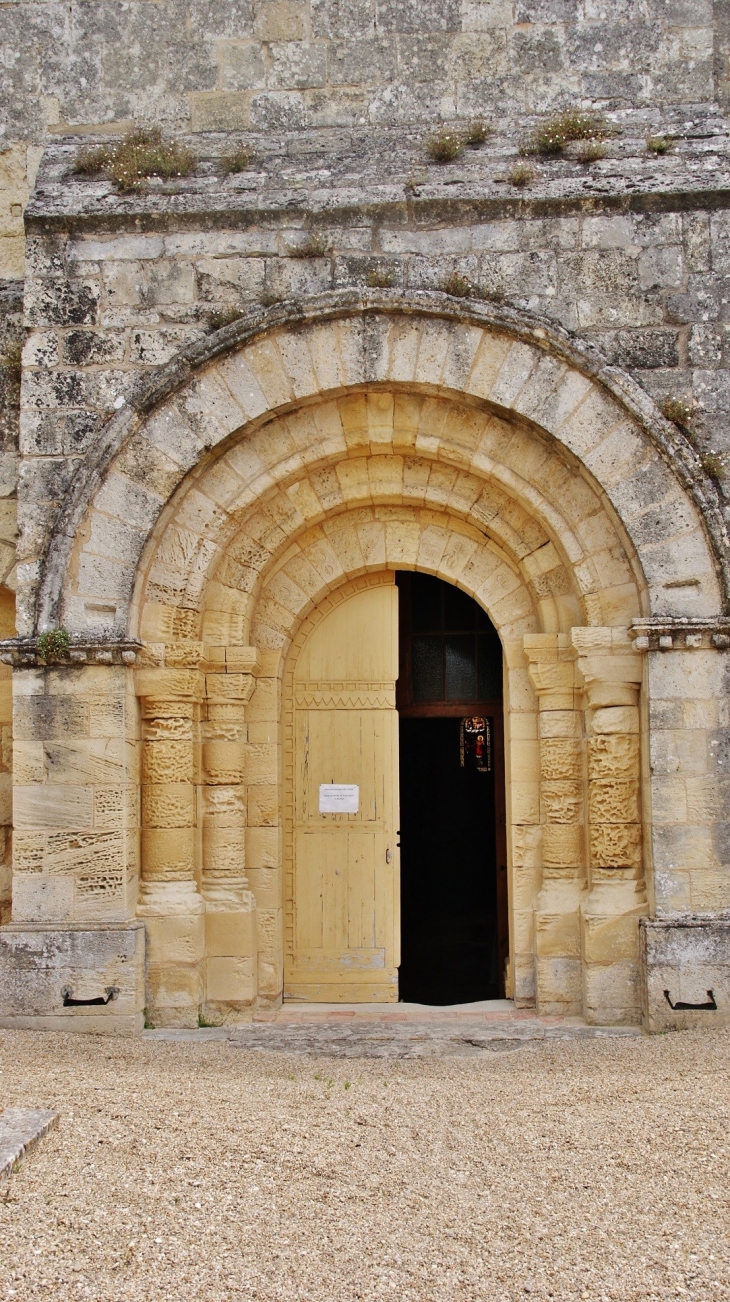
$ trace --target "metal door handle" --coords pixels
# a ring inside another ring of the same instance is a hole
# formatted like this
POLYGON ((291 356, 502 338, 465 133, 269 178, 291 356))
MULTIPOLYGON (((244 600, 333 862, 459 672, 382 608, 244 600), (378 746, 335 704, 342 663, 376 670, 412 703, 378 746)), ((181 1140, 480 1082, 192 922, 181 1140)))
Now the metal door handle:
POLYGON ((392 862, 392 851, 390 847, 386 848, 386 863, 389 864, 392 862))

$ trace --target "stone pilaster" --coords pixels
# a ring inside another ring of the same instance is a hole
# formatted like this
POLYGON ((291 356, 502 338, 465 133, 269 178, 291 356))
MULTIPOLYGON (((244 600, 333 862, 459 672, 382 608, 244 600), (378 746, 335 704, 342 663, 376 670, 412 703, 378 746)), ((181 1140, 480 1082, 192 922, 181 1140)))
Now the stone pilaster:
POLYGON ((577 672, 585 692, 586 708, 590 891, 581 906, 581 938, 584 969, 584 1014, 587 1020, 597 1024, 636 1023, 640 1018, 639 916, 647 910, 644 874, 641 799, 639 696, 642 674, 641 657, 636 654, 625 629, 603 628, 573 628, 571 640, 578 655, 577 672))
POLYGON ((251 1012, 257 997, 257 954, 256 901, 245 873, 246 835, 246 798, 244 774, 246 732, 245 709, 256 685, 253 673, 230 673, 206 674, 205 717, 202 724, 203 792, 203 862, 202 891, 205 902, 205 1014, 211 1020, 229 1020, 251 1012))
POLYGON ((542 885, 535 906, 536 992, 538 1012, 545 1014, 577 1015, 582 1011, 580 904, 585 885, 585 851, 583 718, 576 704, 574 653, 568 634, 528 634, 523 641, 531 679, 539 700, 540 802, 542 842, 542 885))
POLYGON ((138 643, 75 641, 43 655, 36 639, 6 639, 0 650, 2 664, 12 666, 13 704, 13 842, 12 921, 0 929, 0 1024, 7 1026, 130 1033, 142 1029, 144 1000, 144 928, 135 919, 139 880, 138 778, 139 772, 137 710, 133 679, 138 643))
POLYGON ((152 669, 138 671, 135 684, 140 699, 142 723, 142 878, 138 914, 145 920, 147 932, 147 1011, 153 1025, 197 1026, 203 994, 204 904, 196 883, 196 729, 204 687, 203 675, 195 669, 152 669))

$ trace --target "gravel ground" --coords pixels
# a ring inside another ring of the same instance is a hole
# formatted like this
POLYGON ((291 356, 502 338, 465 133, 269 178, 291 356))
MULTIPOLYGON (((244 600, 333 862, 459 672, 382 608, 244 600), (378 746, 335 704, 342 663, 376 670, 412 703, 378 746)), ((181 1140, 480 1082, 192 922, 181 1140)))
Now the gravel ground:
POLYGON ((529 1294, 538 1299, 730 1299, 729 1189, 730 1031, 639 1038, 531 1042, 510 1052, 417 1060, 337 1059, 242 1049, 219 1040, 193 1044, 0 1031, 0 1106, 46 1106, 60 1111, 60 1123, 0 1190, 0 1298, 30 1298, 204 1302, 251 1297, 264 1301, 512 1302, 529 1294))

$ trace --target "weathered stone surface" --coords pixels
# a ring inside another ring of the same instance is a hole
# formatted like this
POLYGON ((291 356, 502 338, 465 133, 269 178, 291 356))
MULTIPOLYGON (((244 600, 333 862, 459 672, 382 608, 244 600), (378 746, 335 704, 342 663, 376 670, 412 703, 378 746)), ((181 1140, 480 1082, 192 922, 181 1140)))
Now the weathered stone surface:
POLYGON ((0 1181, 7 1178, 26 1154, 58 1123, 58 1114, 48 1109, 38 1109, 18 1107, 4 1108, 0 1116, 0 1181))
POLYGON ((643 994, 643 1015, 645 1028, 653 1032, 703 1026, 727 1026, 730 1022, 730 918, 724 912, 718 916, 679 914, 676 918, 641 919, 641 955, 644 979, 643 994), (715 1002, 717 1008, 698 1007, 715 1002), (684 1008, 676 1007, 677 1003, 691 1005, 684 1008))
MULTIPOLYGON (((155 1019, 194 1027, 199 1014, 234 1018, 281 995, 286 895, 286 657, 303 620, 341 587, 386 569, 420 568, 456 584, 487 608, 505 646, 512 993, 546 1011, 584 1011, 593 1021, 635 1021, 638 997, 635 924, 651 859, 660 909, 728 909, 727 726, 730 566, 722 485, 728 436, 728 189, 724 19, 707 3, 586 8, 567 0, 386 0, 375 9, 369 0, 160 0, 154 5, 68 7, 20 0, 0 11, 6 75, 0 273, 20 279, 23 207, 40 163, 28 224, 22 391, 11 346, 22 339, 18 294, 0 291, 2 347, 11 349, 0 398, 0 564, 9 638, 4 683, 15 682, 12 917, 26 926, 128 920, 139 906, 151 942, 146 1001, 155 1019), (194 172, 120 193, 108 179, 74 173, 77 148, 127 130, 134 119, 180 134, 199 157, 194 172), (525 137, 555 109, 600 106, 610 120, 605 158, 582 164, 574 142, 558 157, 532 156, 529 186, 509 180, 525 137), (494 129, 483 144, 441 164, 429 157, 428 137, 444 125, 460 131, 476 117, 494 129), (63 624, 76 639, 55 668, 45 667, 34 634, 63 624), (696 403, 689 434, 662 418, 655 403, 696 403), (232 173, 224 157, 241 143, 254 150, 249 167, 232 173), (647 151, 650 134, 678 137, 663 157, 647 151)), ((0 718, 0 922, 10 912, 11 708, 8 694, 0 718)))
POLYGON ((101 924, 74 925, 32 924, 12 924, 0 929, 0 1025, 17 1028, 104 1031, 121 1034, 139 1033, 143 1025, 145 931, 142 922, 115 925, 101 924), (64 997, 87 1002, 64 1007, 64 997), (111 990, 113 996, 103 1005, 89 1001, 108 998, 111 990))

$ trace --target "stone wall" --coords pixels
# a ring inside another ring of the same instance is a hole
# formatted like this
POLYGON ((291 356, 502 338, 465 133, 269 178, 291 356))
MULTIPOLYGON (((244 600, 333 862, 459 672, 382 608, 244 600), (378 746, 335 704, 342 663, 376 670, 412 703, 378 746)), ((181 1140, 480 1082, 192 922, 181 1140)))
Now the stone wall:
POLYGON ((249 131, 421 123, 482 115, 502 121, 582 102, 643 110, 646 130, 661 125, 664 108, 704 105, 727 95, 726 6, 719 0, 615 0, 285 0, 71 0, 7 0, 0 8, 0 44, 3 48, 0 108, 4 151, 0 156, 0 277, 22 277, 22 212, 33 183, 41 147, 53 134, 128 127, 133 122, 160 122, 173 131, 249 131))
POLYGON ((599 347, 610 363, 626 368, 655 399, 682 398, 697 404, 696 430, 698 450, 725 456, 730 450, 730 380, 726 323, 730 216, 726 211, 635 212, 532 217, 529 211, 479 221, 465 204, 463 215, 433 204, 428 226, 418 212, 394 205, 389 213, 360 210, 349 223, 322 223, 325 256, 294 256, 311 236, 305 215, 259 221, 244 230, 162 231, 157 234, 38 233, 30 238, 26 306, 33 335, 26 349, 21 446, 24 456, 43 459, 32 514, 22 518, 21 560, 28 564, 37 560, 63 494, 111 413, 133 397, 144 379, 223 322, 256 307, 342 287, 364 285, 372 272, 405 292, 443 288, 455 272, 507 304, 563 326, 599 347))
MULTIPOLYGON (((510 672, 507 732, 513 942, 511 988, 521 1001, 612 1022, 639 1017, 638 914, 715 914, 729 904, 726 804, 730 547, 722 486, 729 459, 730 139, 722 109, 727 92, 726 5, 680 0, 604 5, 593 0, 352 0, 133 0, 129 3, 0 4, 6 90, 0 252, 3 293, 0 494, 0 633, 22 635, 1 652, 0 921, 9 910, 10 664, 15 687, 13 925, 0 939, 0 964, 25 984, 29 1018, 68 1018, 59 971, 91 1000, 119 985, 119 1005, 86 1016, 123 1027, 140 1024, 142 952, 135 911, 146 919, 148 1002, 161 1018, 196 1025, 199 1012, 236 1016, 279 997, 281 944, 279 680, 287 645, 313 602, 373 568, 419 566, 459 584, 497 613, 502 599, 490 548, 527 593, 499 626, 510 672), (194 173, 120 194, 108 178, 74 174, 78 147, 137 124, 159 122, 196 152, 194 173), (544 114, 578 104, 603 110, 609 127, 604 156, 584 165, 572 145, 559 158, 533 157, 526 187, 513 178, 525 137, 544 114), (434 125, 479 117, 495 128, 481 146, 439 165, 427 151, 434 125), (34 636, 62 623, 76 640, 50 667, 34 636), (651 399, 695 405, 689 433, 662 418, 651 399), (23 337, 14 283, 26 275, 20 424, 15 343, 23 337), (251 167, 231 175, 222 158, 233 140, 252 147, 251 167), (14 543, 17 452, 20 456, 17 603, 14 543), (676 137, 666 156, 652 154, 648 134, 676 137), (452 539, 432 554, 448 512, 452 539), (114 973, 130 961, 137 974, 128 984, 114 973)), ((645 932, 645 1016, 653 1024, 664 963, 686 1003, 713 973, 699 922, 695 978, 684 980, 671 944, 645 932)))
MULTIPOLYGON (((24 338, 22 323, 22 285, 16 281, 0 282, 0 637, 12 637, 15 632, 15 547, 17 522, 16 493, 18 448, 21 350, 24 338)), ((12 851, 12 706, 11 673, 9 666, 0 665, 0 924, 10 918, 12 851)))

